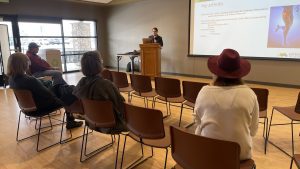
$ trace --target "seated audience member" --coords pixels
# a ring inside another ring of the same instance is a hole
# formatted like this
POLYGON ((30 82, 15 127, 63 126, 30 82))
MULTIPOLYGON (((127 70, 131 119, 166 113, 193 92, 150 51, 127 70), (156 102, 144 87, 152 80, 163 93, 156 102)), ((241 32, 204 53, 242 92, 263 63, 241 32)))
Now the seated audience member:
POLYGON ((256 134, 258 127, 259 110, 257 98, 255 94, 248 86, 244 84, 241 78, 250 72, 251 66, 247 60, 241 59, 238 52, 232 49, 224 49, 222 53, 218 56, 210 57, 208 60, 208 67, 211 72, 216 75, 212 85, 204 86, 199 93, 196 100, 194 112, 197 124, 195 134, 212 138, 236 142, 240 145, 241 149, 240 158, 242 160, 250 159, 252 156, 252 137, 256 134))
POLYGON ((85 76, 78 83, 73 92, 74 95, 81 99, 104 100, 108 100, 113 103, 114 111, 116 119, 116 123, 117 123, 115 128, 100 128, 96 130, 105 133, 119 133, 123 131, 127 131, 124 122, 124 107, 123 103, 125 100, 118 90, 111 81, 104 79, 100 74, 103 69, 102 60, 100 57, 100 53, 96 51, 91 51, 83 54, 81 61, 81 66, 82 72, 85 76))
MULTIPOLYGON (((62 107, 67 105, 71 105, 77 99, 72 93, 74 86, 68 86, 65 84, 61 86, 62 88, 58 87, 61 85, 56 85, 54 89, 58 92, 55 92, 48 88, 43 85, 41 81, 30 75, 26 74, 26 72, 29 68, 29 64, 30 62, 29 58, 25 55, 21 53, 14 53, 9 57, 8 62, 8 68, 9 82, 10 88, 15 89, 20 89, 32 91, 31 92, 34 100, 38 110, 42 111, 46 111, 52 109, 62 107)), ((82 122, 76 122, 72 114, 67 112, 67 123, 66 128, 69 129, 82 126, 82 122)))
POLYGON ((29 58, 31 62, 30 67, 30 72, 33 76, 37 77, 50 76, 53 78, 53 85, 62 84, 66 84, 66 83, 62 77, 62 73, 58 68, 52 67, 44 60, 38 55, 37 55, 40 46, 33 42, 31 42, 28 46, 28 50, 26 54, 29 58))

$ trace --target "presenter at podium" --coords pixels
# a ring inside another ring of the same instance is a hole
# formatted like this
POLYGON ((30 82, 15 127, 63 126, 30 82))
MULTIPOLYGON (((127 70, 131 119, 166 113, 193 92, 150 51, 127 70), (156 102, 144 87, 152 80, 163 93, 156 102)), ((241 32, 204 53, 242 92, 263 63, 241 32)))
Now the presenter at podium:
POLYGON ((163 42, 162 37, 158 35, 158 28, 155 27, 151 30, 153 31, 153 35, 149 36, 150 40, 151 38, 152 43, 159 43, 162 48, 163 46, 163 42))

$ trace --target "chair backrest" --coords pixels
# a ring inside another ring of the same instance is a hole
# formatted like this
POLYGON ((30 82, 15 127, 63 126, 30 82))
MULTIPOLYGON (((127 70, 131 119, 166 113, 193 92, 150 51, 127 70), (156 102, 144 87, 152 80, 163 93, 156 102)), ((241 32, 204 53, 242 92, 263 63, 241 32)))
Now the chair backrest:
POLYGON ((113 110, 113 105, 111 101, 92 100, 88 99, 81 99, 85 116, 85 119, 89 127, 90 126, 92 128, 102 127, 103 128, 110 128, 115 126, 116 125, 115 118, 113 110))
POLYGON ((101 75, 103 78, 108 80, 113 81, 112 74, 110 70, 106 69, 104 69, 101 73, 101 75))
POLYGON ((16 99, 21 110, 25 113, 25 112, 29 112, 36 111, 37 109, 35 102, 32 95, 31 91, 27 90, 19 89, 13 89, 13 91, 15 95, 16 99))
POLYGON ((130 86, 129 85, 127 77, 127 74, 123 72, 121 72, 111 71, 113 82, 118 88, 122 88, 130 86))
POLYGON ((182 81, 183 91, 183 95, 184 99, 190 102, 195 103, 196 101, 196 99, 200 90, 201 90, 203 86, 208 85, 207 83, 194 82, 188 81, 182 81))
POLYGON ((151 109, 140 107, 139 107, 125 103, 125 119, 127 127, 131 132, 140 138, 149 139, 157 139, 164 138, 165 134, 164 126, 163 121, 163 115, 161 111, 159 110, 151 109))
POLYGON ((254 92, 256 94, 259 106, 259 111, 263 111, 267 110, 268 106, 268 97, 269 93, 268 89, 260 88, 251 88, 254 92))
POLYGON ((300 93, 299 91, 298 97, 295 108, 295 112, 300 113, 300 93))
POLYGON ((240 169, 240 147, 238 143, 220 140, 205 137, 192 134, 182 130, 182 129, 172 126, 170 126, 171 142, 172 156, 175 161, 182 167, 186 169, 240 169))
POLYGON ((146 92, 150 92, 152 91, 151 78, 150 76, 142 75, 130 74, 130 79, 132 88, 136 91, 140 93, 146 92))
POLYGON ((73 113, 75 113, 82 114, 83 116, 84 112, 82 102, 80 100, 76 100, 76 101, 71 104, 72 105, 66 106, 65 107, 66 112, 73 113))
POLYGON ((155 77, 155 89, 157 94, 163 97, 170 98, 176 97, 180 97, 181 95, 180 80, 176 79, 168 78, 159 77, 155 77))

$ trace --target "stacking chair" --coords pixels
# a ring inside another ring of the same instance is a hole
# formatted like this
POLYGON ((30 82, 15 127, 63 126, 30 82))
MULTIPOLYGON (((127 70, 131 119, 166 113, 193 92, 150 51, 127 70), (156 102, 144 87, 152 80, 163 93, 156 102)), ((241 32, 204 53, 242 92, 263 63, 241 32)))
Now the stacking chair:
POLYGON ((270 122, 268 132, 268 137, 267 135, 268 142, 274 146, 287 155, 291 157, 294 155, 294 137, 293 124, 299 124, 300 118, 300 92, 299 92, 297 101, 295 106, 289 106, 285 107, 273 106, 270 122), (292 155, 291 155, 281 148, 275 144, 271 141, 269 139, 270 132, 271 126, 275 126, 276 125, 291 125, 291 133, 292 151, 292 155), (287 118, 291 120, 291 122, 290 123, 272 124, 273 113, 275 112, 276 111, 287 117, 287 118), (299 123, 294 123, 297 122, 299 123))
MULTIPOLYGON (((43 148, 40 148, 39 145, 40 139, 40 135, 45 132, 52 130, 53 126, 51 120, 50 114, 55 111, 63 107, 53 108, 48 110, 44 110, 42 111, 37 108, 31 92, 32 91, 27 90, 17 89, 13 89, 16 99, 20 108, 20 112, 19 114, 17 132, 16 140, 19 142, 32 137, 37 136, 37 142, 36 151, 41 151, 60 143, 61 142, 57 142, 53 144, 47 146, 43 148), (20 139, 19 136, 20 121, 21 113, 24 113, 27 117, 34 118, 36 119, 36 123, 39 119, 39 124, 37 129, 39 133, 20 139), (42 120, 44 117, 48 117, 50 122, 50 126, 42 127, 42 120), (44 131, 41 131, 41 129, 47 128, 49 127, 51 128, 44 131)), ((61 123, 57 124, 55 125, 64 125, 61 123)))
POLYGON ((82 143, 80 161, 82 162, 105 150, 113 145, 114 141, 112 134, 117 135, 118 135, 118 141, 116 157, 115 162, 115 168, 117 168, 118 154, 120 137, 119 133, 111 133, 111 142, 89 153, 86 152, 87 147, 89 131, 89 129, 91 129, 95 131, 102 132, 98 129, 103 128, 113 128, 116 126, 116 122, 115 117, 113 110, 113 106, 112 102, 108 101, 101 101, 97 100, 83 99, 82 102, 84 112, 85 122, 82 143))
POLYGON ((264 149, 265 154, 266 154, 266 150, 267 138, 266 138, 268 131, 267 133, 268 121, 267 113, 268 103, 268 97, 269 93, 268 89, 258 88, 251 88, 255 93, 257 97, 259 105, 259 118, 265 119, 264 120, 263 124, 264 124, 263 132, 263 136, 265 140, 265 144, 264 149))
POLYGON ((123 164, 125 151, 126 141, 128 136, 141 144, 142 154, 140 158, 139 158, 131 164, 130 164, 128 168, 134 167, 140 164, 153 156, 153 147, 158 148, 162 148, 166 150, 166 153, 164 167, 165 169, 166 167, 168 152, 168 148, 170 145, 169 131, 165 132, 165 128, 163 122, 163 116, 160 110, 151 109, 125 104, 125 117, 127 126, 129 133, 125 135, 122 158, 121 169, 123 164), (144 154, 143 145, 151 146, 151 156, 144 158, 144 154))
MULTIPOLYGON (((296 165, 298 169, 300 169, 300 154, 294 154, 294 155, 291 160, 291 162, 290 169, 292 169, 292 164, 294 159, 296 165)), ((300 97, 299 95, 298 98, 295 108, 295 111, 298 113, 300 113, 300 101, 299 97, 300 97)), ((300 93, 298 94, 300 95, 300 93)))
POLYGON ((117 87, 120 91, 120 92, 127 93, 128 95, 128 102, 130 102, 130 94, 133 90, 130 83, 128 83, 127 74, 123 72, 121 72, 111 71, 113 80, 113 82, 117 87))
POLYGON ((113 80, 111 71, 107 69, 105 69, 101 72, 101 76, 105 79, 110 80, 112 83, 113 80))
POLYGON ((243 161, 240 161, 240 147, 238 143, 233 142, 214 139, 196 135, 187 132, 180 128, 170 126, 171 144, 171 153, 173 158, 177 163, 174 168, 179 169, 234 169, 255 169, 256 167, 254 161, 251 159, 243 161))
MULTIPOLYGON (((75 113, 77 114, 81 114, 79 115, 84 116, 84 113, 81 101, 80 100, 76 100, 75 102, 68 106, 65 106, 65 112, 63 116, 63 123, 65 122, 66 112, 72 113, 75 114, 75 113)), ((60 141, 61 144, 71 141, 72 141, 83 136, 83 135, 78 136, 74 138, 73 137, 72 133, 72 129, 69 130, 70 134, 70 136, 66 139, 63 140, 63 136, 62 136, 64 129, 63 125, 62 125, 60 141)))
POLYGON ((148 107, 148 98, 152 98, 152 107, 153 109, 154 97, 157 96, 157 95, 155 91, 152 87, 151 81, 151 77, 149 76, 133 74, 130 74, 130 78, 132 87, 134 91, 131 94, 131 99, 129 100, 132 100, 132 96, 135 96, 143 98, 144 100, 145 107, 148 107))
MULTIPOLYGON (((185 108, 189 109, 194 110, 194 106, 195 106, 196 99, 200 90, 201 90, 203 86, 207 85, 207 83, 194 82, 186 81, 182 81, 183 91, 183 97, 185 100, 181 105, 181 110, 179 122, 179 128, 181 124, 181 123, 183 108, 185 108)), ((193 125, 194 123, 194 122, 190 124, 185 127, 189 127, 193 125)))
POLYGON ((166 105, 167 112, 167 116, 170 115, 171 115, 171 111, 170 107, 171 103, 182 103, 184 100, 183 96, 181 95, 180 80, 176 79, 159 77, 155 77, 155 87, 156 93, 159 95, 154 98, 154 105, 155 107, 155 102, 157 102, 157 99, 163 101, 166 105))

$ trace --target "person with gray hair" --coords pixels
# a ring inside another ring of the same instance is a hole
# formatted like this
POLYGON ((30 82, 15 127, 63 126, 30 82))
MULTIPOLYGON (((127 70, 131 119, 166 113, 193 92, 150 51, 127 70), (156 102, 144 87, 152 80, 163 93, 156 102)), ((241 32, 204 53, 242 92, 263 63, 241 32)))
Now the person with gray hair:
POLYGON ((102 60, 99 51, 91 51, 83 54, 81 61, 81 70, 85 77, 81 78, 81 79, 76 86, 72 93, 80 99, 103 100, 108 100, 112 102, 116 119, 116 127, 112 128, 101 128, 97 129, 98 131, 109 134, 115 133, 119 133, 127 130, 124 120, 124 102, 125 100, 115 85, 110 81, 103 78, 100 73, 101 73, 103 69, 102 60))

